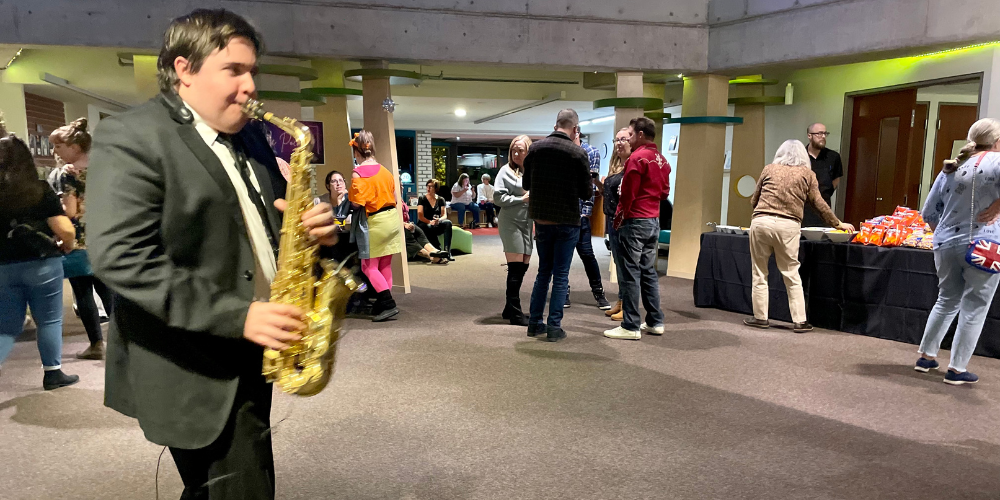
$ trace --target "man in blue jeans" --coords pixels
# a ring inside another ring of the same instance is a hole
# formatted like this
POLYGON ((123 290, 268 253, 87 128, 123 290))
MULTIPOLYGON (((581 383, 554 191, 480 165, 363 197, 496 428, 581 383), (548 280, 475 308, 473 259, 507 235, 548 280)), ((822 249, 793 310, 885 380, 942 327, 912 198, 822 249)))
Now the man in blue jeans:
POLYGON ((659 154, 655 142, 655 126, 652 120, 641 116, 630 122, 630 142, 633 151, 625 166, 619 204, 613 224, 617 232, 622 281, 619 286, 622 291, 623 320, 620 326, 603 333, 608 338, 639 340, 642 332, 661 336, 664 331, 664 316, 659 304, 658 277, 655 266, 659 230, 659 203, 669 195, 669 182, 670 164, 659 154), (645 321, 639 325, 640 318, 638 308, 640 297, 646 313, 645 321))
MULTIPOLYGON (((608 310, 612 307, 606 298, 603 287, 600 269, 592 246, 591 219, 595 197, 593 190, 589 199, 580 201, 580 232, 578 241, 576 245, 576 251, 583 263, 597 307, 601 310, 608 310)), ((599 175, 601 158, 598 150, 589 144, 583 142, 581 146, 587 154, 592 181, 599 175)), ((564 307, 570 307, 569 289, 564 307)), ((578 135, 574 142, 579 144, 580 140, 578 135)))
POLYGON ((539 265, 531 297, 528 336, 533 337, 542 333, 546 334, 545 341, 556 342, 566 336, 560 325, 568 292, 568 274, 580 232, 580 200, 589 200, 593 193, 588 157, 583 148, 572 141, 579 130, 579 117, 573 109, 565 109, 558 114, 554 132, 546 138, 533 143, 524 161, 523 188, 532 192, 528 207, 530 216, 535 222, 536 243, 539 265), (552 287, 547 324, 542 323, 550 280, 552 287))

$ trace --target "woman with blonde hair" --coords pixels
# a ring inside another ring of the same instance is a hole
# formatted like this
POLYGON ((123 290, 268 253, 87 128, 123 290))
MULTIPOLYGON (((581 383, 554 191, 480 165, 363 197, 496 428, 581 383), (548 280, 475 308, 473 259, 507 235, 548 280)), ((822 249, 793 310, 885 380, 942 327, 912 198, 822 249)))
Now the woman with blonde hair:
POLYGON ((511 325, 528 326, 528 321, 522 310, 519 295, 524 276, 528 269, 532 250, 532 222, 528 214, 529 192, 523 189, 522 178, 524 171, 523 163, 532 142, 526 134, 513 138, 509 148, 508 163, 499 170, 494 187, 493 203, 501 209, 498 216, 499 233, 507 262, 506 301, 502 316, 509 321, 511 325))
MULTIPOLYGON (((606 226, 608 233, 609 245, 618 275, 618 283, 623 283, 623 278, 620 273, 622 269, 618 259, 619 251, 617 233, 612 224, 618 205, 622 180, 624 176, 624 167, 631 153, 631 147, 629 141, 630 134, 629 127, 624 127, 615 135, 613 154, 609 166, 608 175, 602 180, 604 201, 603 210, 606 220, 606 226)), ((622 321, 623 317, 622 308, 622 291, 619 287, 618 300, 614 306, 604 313, 616 321, 622 321)))
POLYGON ((780 146, 772 163, 765 167, 758 181, 751 202, 754 209, 750 230, 750 250, 752 261, 752 297, 754 317, 744 320, 745 325, 760 328, 768 328, 768 263, 772 252, 786 287, 795 333, 802 333, 812 330, 812 326, 807 322, 804 295, 801 282, 798 257, 801 225, 804 205, 807 201, 831 227, 849 231, 855 230, 852 225, 841 222, 822 198, 815 173, 811 169, 811 163, 804 145, 799 140, 787 140, 780 146))
POLYGON ((396 211, 398 199, 393 175, 375 159, 375 148, 372 133, 362 129, 350 142, 357 165, 354 170, 349 195, 351 202, 359 207, 351 230, 352 240, 358 243, 363 272, 378 295, 373 311, 375 322, 385 321, 399 313, 391 293, 392 281, 391 256, 402 251, 400 236, 400 216, 396 211))
POLYGON ((65 212, 72 222, 76 231, 76 248, 64 258, 64 275, 68 278, 76 300, 80 317, 91 345, 75 357, 81 359, 100 360, 104 358, 104 346, 99 311, 94 297, 95 291, 103 304, 108 317, 113 313, 113 296, 109 289, 93 275, 86 249, 85 227, 86 195, 86 179, 92 140, 87 128, 87 118, 79 118, 49 134, 55 153, 66 164, 54 173, 55 180, 51 184, 61 198, 65 212))
POLYGON ((931 188, 922 211, 923 217, 934 231, 934 255, 939 284, 937 300, 928 318, 918 353, 922 354, 915 365, 915 370, 926 373, 939 367, 936 357, 943 339, 957 314, 959 318, 952 345, 949 368, 943 381, 952 385, 976 383, 979 377, 967 370, 967 365, 975 349, 1000 279, 1000 274, 994 274, 972 266, 965 259, 970 242, 982 239, 1000 241, 1000 230, 997 223, 1000 211, 1000 123, 992 119, 982 119, 973 124, 969 131, 967 143, 957 159, 947 161, 931 188), (978 214, 973 221, 972 213, 978 214))

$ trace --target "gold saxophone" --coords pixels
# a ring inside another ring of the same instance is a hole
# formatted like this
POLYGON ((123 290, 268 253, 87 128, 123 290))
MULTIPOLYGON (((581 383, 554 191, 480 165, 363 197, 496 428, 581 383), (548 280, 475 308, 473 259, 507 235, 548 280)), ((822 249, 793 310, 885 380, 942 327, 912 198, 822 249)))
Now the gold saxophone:
POLYGON ((289 349, 282 351, 265 348, 262 373, 269 382, 276 382, 284 392, 304 396, 315 395, 325 388, 331 378, 336 354, 336 345, 342 334, 342 324, 349 298, 359 285, 354 279, 351 270, 332 260, 318 258, 318 244, 312 242, 301 220, 301 215, 313 207, 314 192, 314 170, 310 163, 311 157, 312 135, 308 127, 291 118, 279 118, 263 110, 262 103, 250 98, 243 106, 244 115, 273 124, 292 136, 297 144, 291 155, 289 180, 285 199, 287 203, 281 231, 276 275, 271 287, 270 302, 298 306, 306 315, 306 327, 300 340, 292 343, 289 349))

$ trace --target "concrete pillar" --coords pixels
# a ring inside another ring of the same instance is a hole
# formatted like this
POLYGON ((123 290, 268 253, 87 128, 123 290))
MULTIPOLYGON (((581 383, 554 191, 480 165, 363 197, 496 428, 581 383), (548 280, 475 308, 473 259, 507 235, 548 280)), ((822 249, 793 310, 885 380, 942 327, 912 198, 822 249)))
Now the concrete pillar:
MULTIPOLYGON (((316 176, 318 183, 322 183, 328 173, 332 171, 338 171, 343 175, 349 188, 351 180, 353 167, 353 154, 349 142, 351 138, 346 96, 330 95, 325 97, 326 105, 314 107, 314 119, 323 123, 323 144, 326 163, 316 166, 316 176)), ((312 65, 319 75, 319 79, 313 81, 311 86, 315 88, 330 87, 344 87, 343 70, 340 62, 313 60, 312 65)), ((319 186, 318 192, 326 193, 326 186, 319 186)))
MULTIPOLYGON (((258 91, 300 92, 301 88, 300 79, 296 76, 286 76, 280 75, 258 74, 255 78, 256 87, 258 91)), ((300 102, 261 99, 266 101, 265 105, 265 109, 280 117, 289 117, 298 120, 302 120, 302 108, 300 102)))
MULTIPOLYGON (((731 165, 728 195, 728 208, 727 225, 749 227, 752 216, 752 209, 749 196, 741 196, 737 189, 739 181, 743 176, 751 176, 755 183, 764 167, 765 157, 765 136, 765 104, 736 104, 734 116, 744 118, 743 124, 735 126, 733 130, 731 165)), ((764 93, 763 85, 737 85, 730 88, 730 97, 762 97, 764 93)))
MULTIPOLYGON (((402 191, 400 186, 393 114, 383 108, 384 99, 391 99, 390 82, 388 77, 371 77, 365 76, 363 80, 363 108, 365 129, 372 133, 375 141, 376 159, 394 175, 396 192, 401 195, 402 191)), ((393 277, 394 287, 402 285, 405 293, 410 293, 410 285, 405 251, 393 257, 393 277)), ((383 69, 389 67, 385 61, 363 61, 361 66, 365 69, 383 69)), ((400 239, 401 247, 405 249, 405 242, 404 233, 400 231, 400 239)), ((396 211, 402 225, 402 205, 398 205, 400 209, 396 211)))
POLYGON ((157 64, 158 56, 152 55, 141 55, 137 54, 133 56, 133 69, 136 87, 137 96, 143 101, 153 98, 160 92, 157 75, 157 64))
MULTIPOLYGON (((684 166, 676 172, 676 185, 672 187, 674 194, 674 212, 672 225, 671 246, 668 264, 668 275, 690 279, 694 277, 700 246, 701 233, 712 230, 706 224, 719 221, 721 217, 722 182, 725 157, 726 124, 686 124, 681 125, 678 164, 684 166)), ((682 111, 685 118, 704 116, 726 116, 728 106, 728 77, 716 75, 702 75, 685 78, 682 111)))
MULTIPOLYGON (((645 97, 644 93, 643 76, 642 72, 617 72, 616 98, 628 98, 645 97)), ((615 107, 615 123, 614 134, 622 128, 627 127, 632 119, 643 115, 644 110, 640 108, 623 108, 615 107)))
MULTIPOLYGON (((647 83, 643 85, 643 97, 662 99, 665 99, 665 84, 647 83)), ((663 152, 663 119, 654 119, 656 131, 656 136, 654 142, 656 144, 659 151, 663 152)), ((659 109, 655 111, 663 111, 659 109)))
POLYGON ((993 55, 991 69, 984 73, 982 85, 982 94, 980 98, 980 117, 996 117, 1000 116, 1000 49, 993 49, 993 55))
POLYGON ((28 133, 27 117, 24 92, 24 86, 20 84, 8 83, 0 83, 0 110, 3 114, 3 119, 8 132, 14 134, 23 140, 27 141, 28 133))

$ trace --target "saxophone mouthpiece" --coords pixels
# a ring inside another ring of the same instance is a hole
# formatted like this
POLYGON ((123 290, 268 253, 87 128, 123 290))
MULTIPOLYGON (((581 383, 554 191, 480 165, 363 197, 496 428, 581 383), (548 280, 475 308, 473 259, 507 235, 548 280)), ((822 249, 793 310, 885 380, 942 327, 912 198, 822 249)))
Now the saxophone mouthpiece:
POLYGON ((244 114, 253 119, 263 119, 265 112, 263 108, 263 103, 253 98, 248 98, 246 102, 242 106, 242 110, 244 114))

